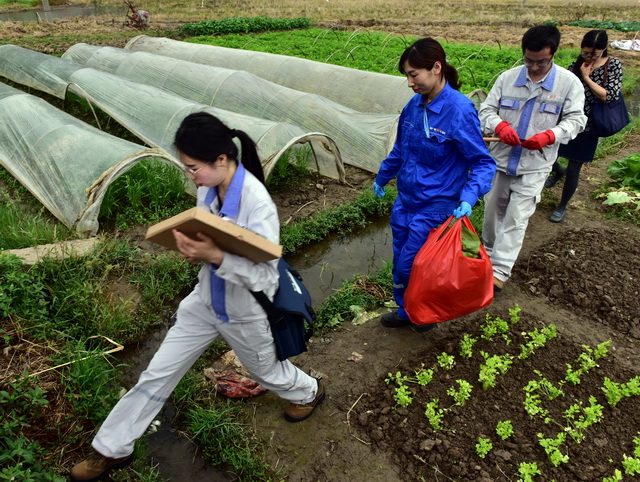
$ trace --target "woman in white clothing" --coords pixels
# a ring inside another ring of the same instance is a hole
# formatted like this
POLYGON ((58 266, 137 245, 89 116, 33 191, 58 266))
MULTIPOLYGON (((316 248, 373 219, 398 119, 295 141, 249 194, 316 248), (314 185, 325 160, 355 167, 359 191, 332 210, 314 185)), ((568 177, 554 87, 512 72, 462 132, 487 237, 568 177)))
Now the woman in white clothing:
MULTIPOLYGON (((249 291, 263 291, 272 298, 278 286, 277 260, 260 263, 221 250, 211 238, 201 233, 195 240, 173 230, 180 255, 190 263, 202 263, 196 287, 181 303, 177 312, 177 320, 137 383, 117 404, 104 422, 93 441, 94 454, 73 467, 70 478, 75 481, 96 480, 112 469, 127 466, 132 460, 134 443, 146 430, 180 380, 213 340, 220 336, 225 339, 255 381, 290 402, 283 414, 288 421, 297 422, 308 418, 324 398, 325 392, 319 381, 303 372, 288 361, 279 362, 266 314, 249 291)), ((190 114, 182 122, 175 136, 175 147, 188 175, 200 186, 196 205, 278 243, 279 239, 279 222, 276 208, 264 185, 264 175, 254 142, 245 132, 228 128, 217 118, 206 112, 190 114), (233 138, 239 138, 242 150, 242 162, 240 162, 233 138)))

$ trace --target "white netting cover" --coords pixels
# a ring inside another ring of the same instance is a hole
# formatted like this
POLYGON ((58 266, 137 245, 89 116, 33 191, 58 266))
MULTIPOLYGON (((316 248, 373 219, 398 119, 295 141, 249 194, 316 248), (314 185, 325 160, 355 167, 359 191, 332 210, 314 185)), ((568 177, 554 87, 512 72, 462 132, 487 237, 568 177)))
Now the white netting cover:
POLYGON ((134 52, 111 47, 101 47, 84 44, 76 44, 66 51, 62 58, 90 67, 108 72, 138 83, 157 87, 194 101, 250 116, 278 122, 287 122, 299 126, 302 130, 325 133, 335 141, 339 148, 343 162, 375 173, 392 147, 395 136, 398 118, 398 114, 383 114, 363 113, 320 96, 282 86, 245 71, 199 64, 187 61, 144 52, 134 52))
POLYGON ((161 148, 173 154, 173 137, 182 119, 192 112, 206 111, 218 117, 230 127, 245 131, 255 140, 267 178, 278 159, 292 146, 303 144, 310 145, 314 164, 309 167, 316 169, 323 175, 344 181, 344 169, 338 148, 333 140, 323 133, 307 131, 290 123, 273 121, 213 107, 189 100, 153 86, 138 83, 69 61, 12 45, 0 46, 0 75, 14 81, 63 98, 67 89, 85 98, 105 112, 149 145, 161 148))
POLYGON ((124 48, 128 50, 140 51, 173 57, 197 63, 237 70, 244 70, 271 82, 294 89, 319 95, 360 112, 367 113, 398 114, 414 93, 408 88, 404 77, 364 71, 305 59, 274 54, 191 43, 162 38, 158 38, 141 35, 130 40, 124 48))
POLYGON ((0 83, 0 164, 17 179, 53 214, 68 227, 73 228, 82 236, 95 235, 99 227, 97 219, 101 203, 108 186, 117 178, 143 159, 154 158, 179 166, 179 162, 162 149, 150 149, 109 135, 57 109, 41 99, 0 83))

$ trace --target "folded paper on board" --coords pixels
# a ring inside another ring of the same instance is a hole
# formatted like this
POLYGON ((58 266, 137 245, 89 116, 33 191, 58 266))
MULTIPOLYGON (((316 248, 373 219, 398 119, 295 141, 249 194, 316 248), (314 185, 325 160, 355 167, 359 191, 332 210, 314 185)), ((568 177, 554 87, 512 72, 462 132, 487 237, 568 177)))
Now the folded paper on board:
POLYGON ((195 238, 197 233, 201 232, 211 237, 222 250, 245 257, 256 263, 267 261, 281 257, 282 253, 282 247, 255 233, 223 219, 201 208, 195 207, 152 226, 148 228, 145 239, 173 250, 177 250, 174 236, 171 230, 176 229, 190 237, 195 238))

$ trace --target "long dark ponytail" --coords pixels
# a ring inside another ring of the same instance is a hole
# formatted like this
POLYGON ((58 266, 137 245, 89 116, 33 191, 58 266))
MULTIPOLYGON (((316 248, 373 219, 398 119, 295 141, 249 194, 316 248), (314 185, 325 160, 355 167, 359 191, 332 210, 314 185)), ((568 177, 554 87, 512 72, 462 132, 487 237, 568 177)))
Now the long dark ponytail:
POLYGON ((444 77, 452 88, 459 90, 462 84, 459 81, 458 72, 456 68, 447 63, 445 51, 439 42, 432 38, 424 38, 416 41, 404 51, 399 60, 399 70, 403 75, 407 75, 404 69, 405 62, 413 67, 418 68, 423 68, 430 71, 436 62, 440 62, 444 77))
POLYGON ((189 115, 183 119, 175 135, 174 144, 177 150, 193 158, 206 163, 214 163, 220 154, 226 154, 228 158, 238 162, 240 152, 232 139, 236 137, 240 140, 242 154, 241 159, 243 166, 265 185, 265 179, 264 174, 254 141, 243 130, 231 129, 216 117, 206 112, 198 112, 189 115))
MULTIPOLYGON (((590 48, 596 50, 603 50, 602 57, 608 57, 608 33, 604 30, 595 29, 586 33, 583 38, 581 44, 581 49, 590 48)), ((580 68, 585 61, 580 52, 574 65, 573 71, 575 75, 582 79, 582 73, 580 68)))

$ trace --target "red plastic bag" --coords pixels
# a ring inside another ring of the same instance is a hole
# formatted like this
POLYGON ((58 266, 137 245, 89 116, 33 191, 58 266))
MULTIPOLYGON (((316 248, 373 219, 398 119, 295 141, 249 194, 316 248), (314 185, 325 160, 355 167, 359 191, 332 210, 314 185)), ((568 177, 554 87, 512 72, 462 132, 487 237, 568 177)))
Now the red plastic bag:
POLYGON ((478 258, 464 256, 462 249, 462 225, 468 228, 473 234, 477 235, 469 219, 465 216, 455 222, 447 232, 447 229, 454 217, 452 215, 445 223, 431 231, 427 240, 414 259, 409 282, 404 297, 405 308, 413 324, 433 324, 461 317, 489 305, 493 299, 493 271, 490 259, 480 242, 478 258))

